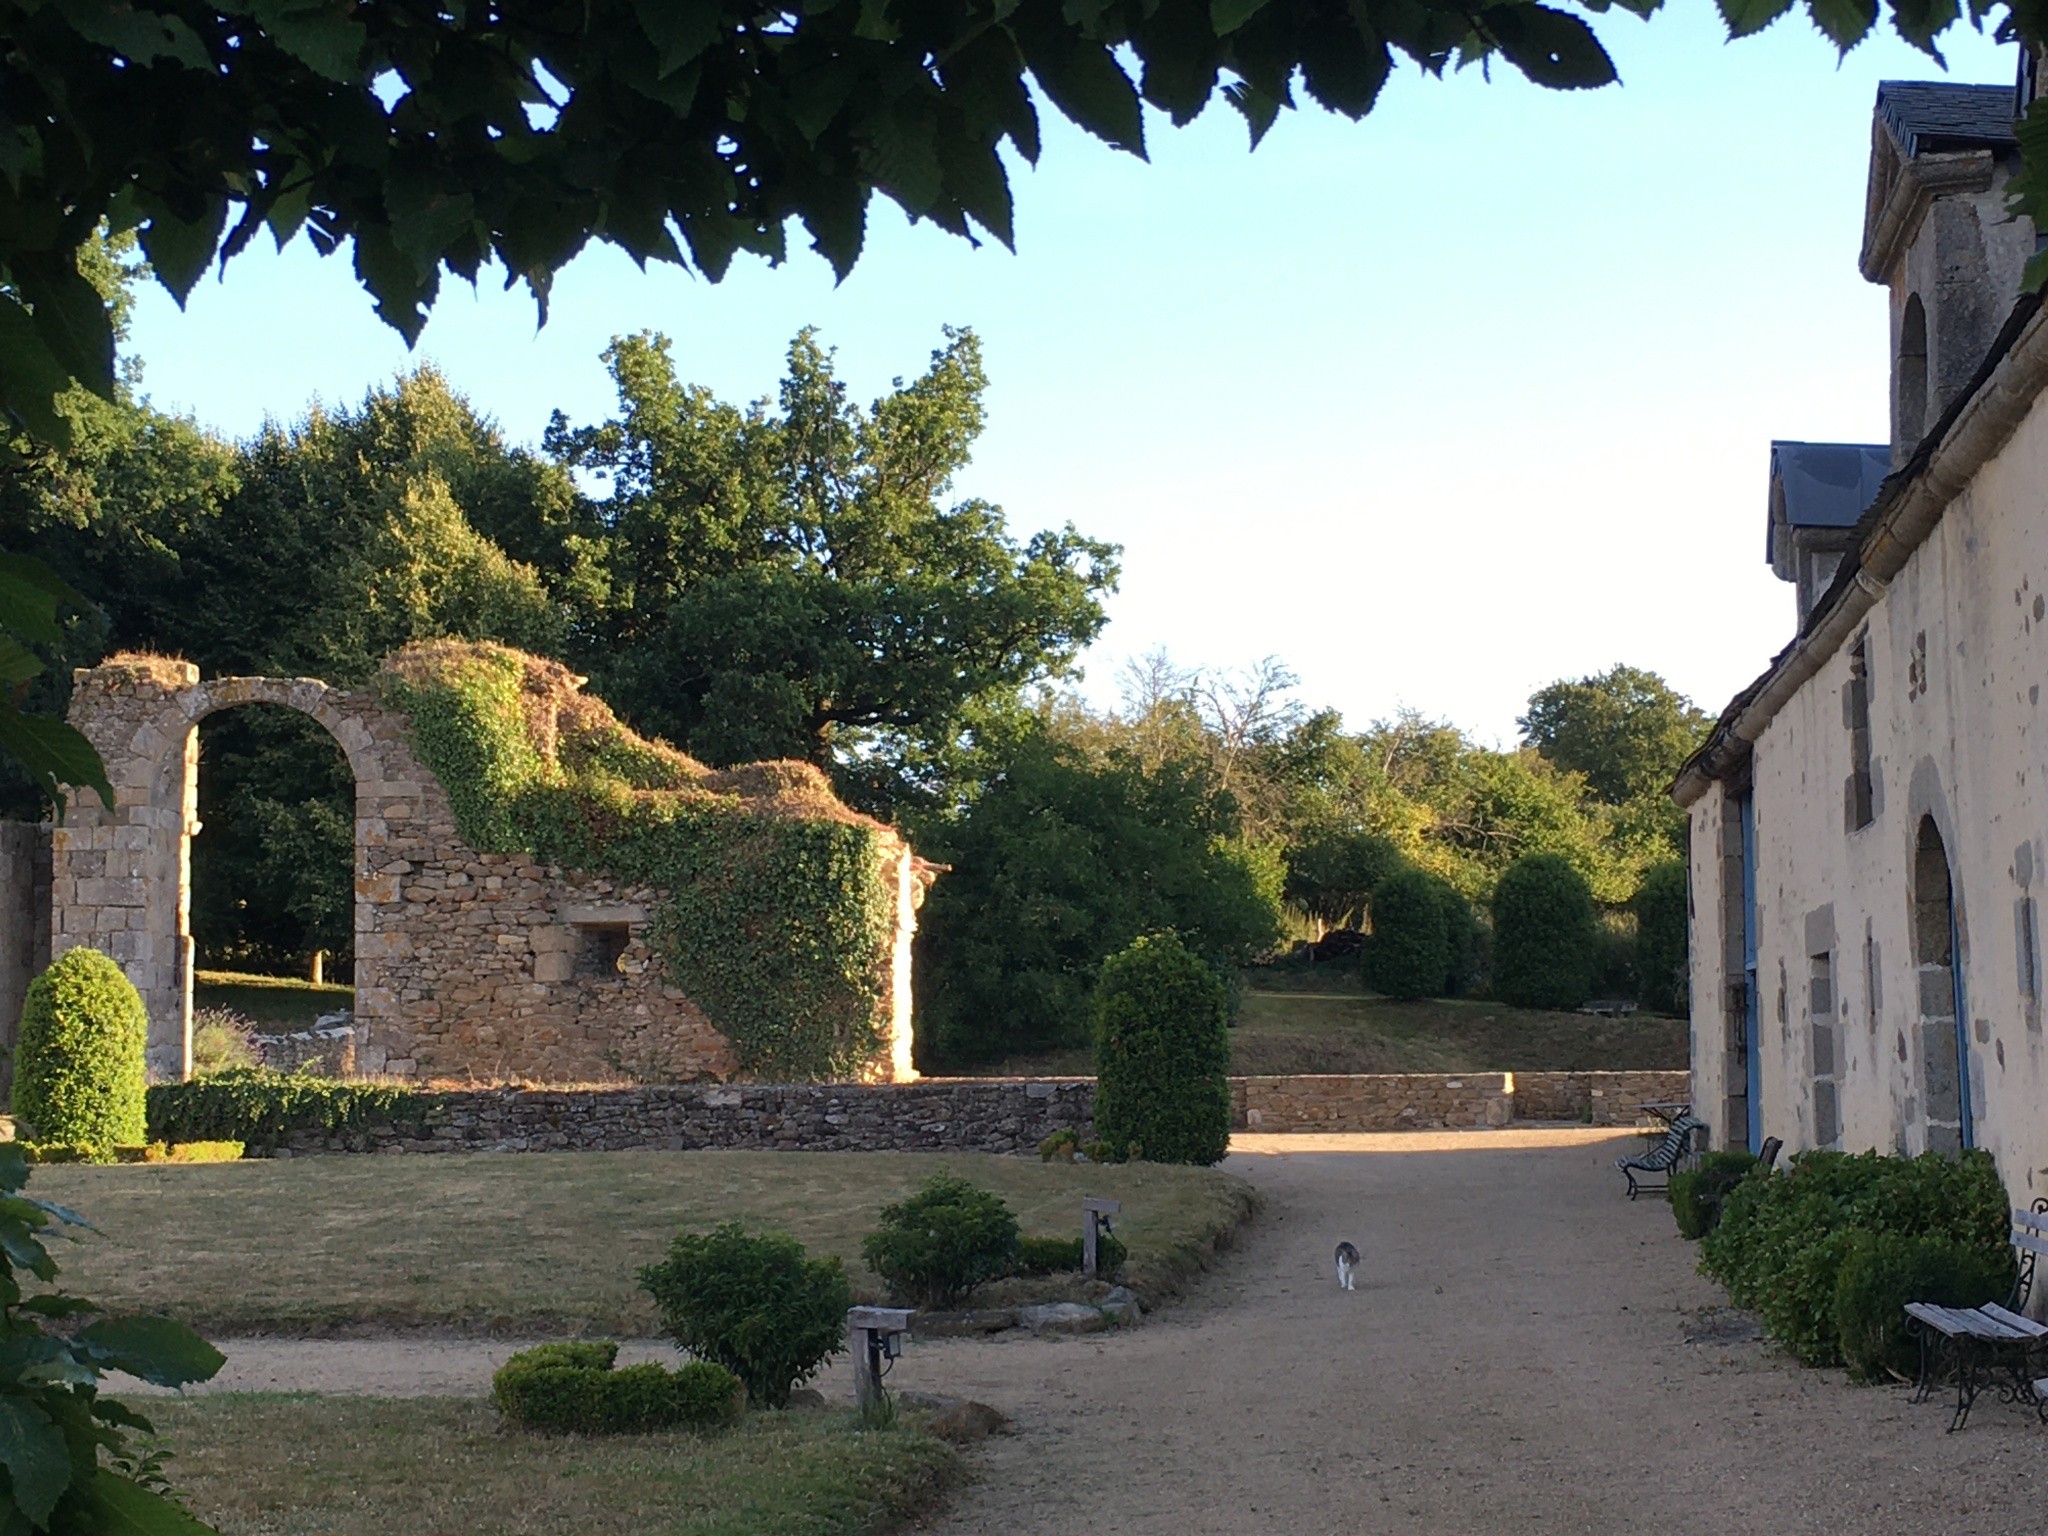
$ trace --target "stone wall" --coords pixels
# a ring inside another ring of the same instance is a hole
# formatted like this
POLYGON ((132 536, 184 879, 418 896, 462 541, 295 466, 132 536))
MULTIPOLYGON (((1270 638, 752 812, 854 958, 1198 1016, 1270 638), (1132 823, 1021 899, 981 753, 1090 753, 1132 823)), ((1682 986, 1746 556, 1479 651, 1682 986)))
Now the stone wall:
POLYGON ((1351 1132, 1501 1126, 1513 1118, 1512 1078, 1508 1073, 1470 1074, 1384 1074, 1263 1076, 1232 1079, 1234 1127, 1257 1132, 1294 1131, 1351 1132))
POLYGON ((12 1056, 24 995, 29 982, 47 965, 50 957, 49 897, 50 883, 50 829, 44 825, 0 821, 0 1096, 11 1086, 12 1056))
POLYGON ((1093 1079, 927 1079, 914 1084, 761 1086, 677 1085, 571 1090, 505 1088, 451 1092, 417 1127, 379 1126, 340 1134, 294 1133, 279 1150, 281 1155, 355 1151, 388 1152, 735 1149, 833 1151, 940 1150, 1028 1153, 1056 1129, 1072 1128, 1085 1139, 1092 1133, 1093 1079))
POLYGON ((1645 1103, 1690 1102, 1690 1072, 1681 1070, 1625 1072, 1513 1072, 1514 1118, 1520 1121, 1575 1121, 1601 1125, 1635 1125, 1645 1118, 1636 1106, 1645 1103))

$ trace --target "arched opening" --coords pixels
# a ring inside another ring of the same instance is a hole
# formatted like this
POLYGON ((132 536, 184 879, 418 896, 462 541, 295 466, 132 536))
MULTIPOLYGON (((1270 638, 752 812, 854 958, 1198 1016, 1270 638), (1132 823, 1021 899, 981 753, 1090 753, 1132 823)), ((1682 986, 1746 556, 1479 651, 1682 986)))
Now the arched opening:
POLYGON ((313 1061, 330 1070, 342 1066, 340 1049, 302 1039, 322 1018, 350 1010, 355 939, 356 779, 340 743, 314 717, 275 703, 250 703, 209 713, 198 725, 197 825, 190 840, 190 932, 193 963, 191 1053, 194 1073, 259 1061, 293 1066, 313 1061))
POLYGON ((1927 1150, 1954 1152, 1972 1144, 1961 957, 1958 950, 1951 872, 1943 840, 1931 816, 1922 818, 1917 832, 1913 866, 1912 923, 1918 987, 1917 1058, 1919 1065, 1919 1091, 1927 1150))
POLYGON ((1901 320, 1897 360, 1894 371, 1896 436, 1894 459, 1901 458, 1918 444, 1928 427, 1928 350, 1926 318, 1922 301, 1917 293, 1908 297, 1901 320))

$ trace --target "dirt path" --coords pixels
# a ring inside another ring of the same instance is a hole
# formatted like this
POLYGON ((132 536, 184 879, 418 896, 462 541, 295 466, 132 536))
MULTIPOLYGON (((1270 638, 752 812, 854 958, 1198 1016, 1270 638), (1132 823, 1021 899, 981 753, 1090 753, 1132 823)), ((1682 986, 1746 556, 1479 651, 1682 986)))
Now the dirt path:
MULTIPOLYGON (((2048 1527, 2048 1430, 2015 1410, 1986 1402, 1963 1435, 1945 1436, 1946 1409, 1910 1406, 1905 1391, 1848 1388, 1838 1372, 1799 1371, 1750 1343, 1687 1344, 1686 1324, 1721 1297, 1698 1276, 1662 1202, 1623 1202, 1611 1142, 1572 1133, 1258 1139, 1229 1162, 1266 1191, 1270 1206, 1250 1239, 1186 1300, 1133 1332, 1050 1343, 1016 1338, 919 1344, 897 1365, 893 1385, 980 1397, 1012 1416, 1017 1432, 987 1442, 979 1479, 935 1526, 933 1536, 1068 1536, 1084 1528, 1161 1536, 1246 1530, 1419 1536, 1507 1528, 1534 1536, 1595 1536, 1671 1525, 1734 1536, 1858 1536, 1926 1529, 1952 1536, 2031 1536, 2048 1527), (1328 1253, 1345 1236, 1366 1250, 1365 1279, 1355 1294, 1335 1289, 1328 1253)), ((479 1390, 512 1344, 239 1341, 222 1387, 390 1392, 479 1390)), ((821 1384, 834 1397, 849 1391, 843 1374, 821 1384)))

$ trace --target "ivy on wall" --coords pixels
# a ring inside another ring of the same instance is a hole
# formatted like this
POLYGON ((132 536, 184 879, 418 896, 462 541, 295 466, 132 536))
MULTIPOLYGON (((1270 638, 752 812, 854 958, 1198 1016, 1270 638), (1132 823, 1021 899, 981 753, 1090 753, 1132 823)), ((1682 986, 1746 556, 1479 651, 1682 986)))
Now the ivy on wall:
POLYGON ((504 647, 430 641, 405 648, 389 660, 379 682, 386 701, 408 716, 415 752, 446 788, 461 836, 482 852, 530 854, 545 862, 666 890, 647 937, 673 981, 732 1043, 744 1073, 795 1082, 858 1077, 887 1051, 888 967, 896 917, 886 829, 843 806, 818 770, 803 763, 767 763, 717 771, 627 730, 563 667, 504 647))

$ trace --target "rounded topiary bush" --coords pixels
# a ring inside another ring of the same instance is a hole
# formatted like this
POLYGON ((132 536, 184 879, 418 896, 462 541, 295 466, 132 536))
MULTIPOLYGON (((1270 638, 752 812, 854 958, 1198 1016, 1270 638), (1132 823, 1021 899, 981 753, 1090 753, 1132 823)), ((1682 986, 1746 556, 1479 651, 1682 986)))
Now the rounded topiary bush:
POLYGON ((508 1422, 519 1428, 552 1433, 607 1434, 645 1433, 674 1428, 713 1430, 735 1423, 743 1416, 747 1393, 736 1375, 720 1364, 694 1360, 673 1372, 651 1363, 614 1370, 618 1345, 611 1342, 562 1342, 546 1344, 515 1354, 493 1377, 493 1401, 508 1422))
POLYGON ((863 1240, 863 1258, 889 1285, 894 1299, 907 1305, 953 1307, 981 1284, 1013 1273, 1019 1262, 1019 1231, 1016 1217, 997 1194, 956 1175, 941 1173, 930 1178, 905 1200, 883 1207, 877 1228, 863 1240))
POLYGON ((1372 934, 1364 952, 1364 978, 1370 989, 1396 999, 1417 999, 1439 995, 1447 985, 1451 964, 1448 915, 1435 878, 1421 870, 1404 869, 1385 878, 1371 894, 1372 934))
POLYGON ((1561 856, 1534 853, 1516 860, 1500 878, 1493 899, 1494 932, 1493 991, 1500 1000, 1521 1007, 1558 1009, 1577 1008, 1591 996, 1599 953, 1599 933, 1591 891, 1586 879, 1561 856))
POLYGON ((1141 1156, 1152 1161, 1209 1165, 1226 1155, 1230 1127, 1228 990, 1212 968, 1171 934, 1145 936, 1103 964, 1096 988, 1095 1056, 1098 1078, 1094 1113, 1097 1132, 1114 1158, 1141 1156))
POLYGON ((1478 982, 1481 968, 1482 931, 1471 904, 1462 893, 1441 877, 1432 877, 1444 919, 1447 950, 1447 967, 1441 996, 1460 997, 1472 991, 1478 982))
POLYGON ((146 1143, 146 1067, 147 1015, 141 998, 116 961, 100 951, 81 947, 67 951, 27 988, 17 1040, 12 1104, 15 1114, 31 1126, 38 1140, 105 1147, 146 1143))
POLYGON ((781 1233, 749 1234, 735 1222, 704 1233, 681 1233, 674 1239, 666 1261, 640 1269, 639 1281, 658 1307, 664 1332, 688 1353, 723 1366, 742 1381, 754 1402, 775 1410, 786 1406, 792 1389, 818 1372, 829 1357, 843 1351, 852 1290, 838 1257, 811 1258, 798 1240, 781 1233))
POLYGON ((1631 904, 1636 918, 1635 965, 1642 1006, 1665 1014, 1688 1013, 1688 930, 1689 878, 1686 864, 1675 860, 1656 865, 1647 871, 1631 904))

